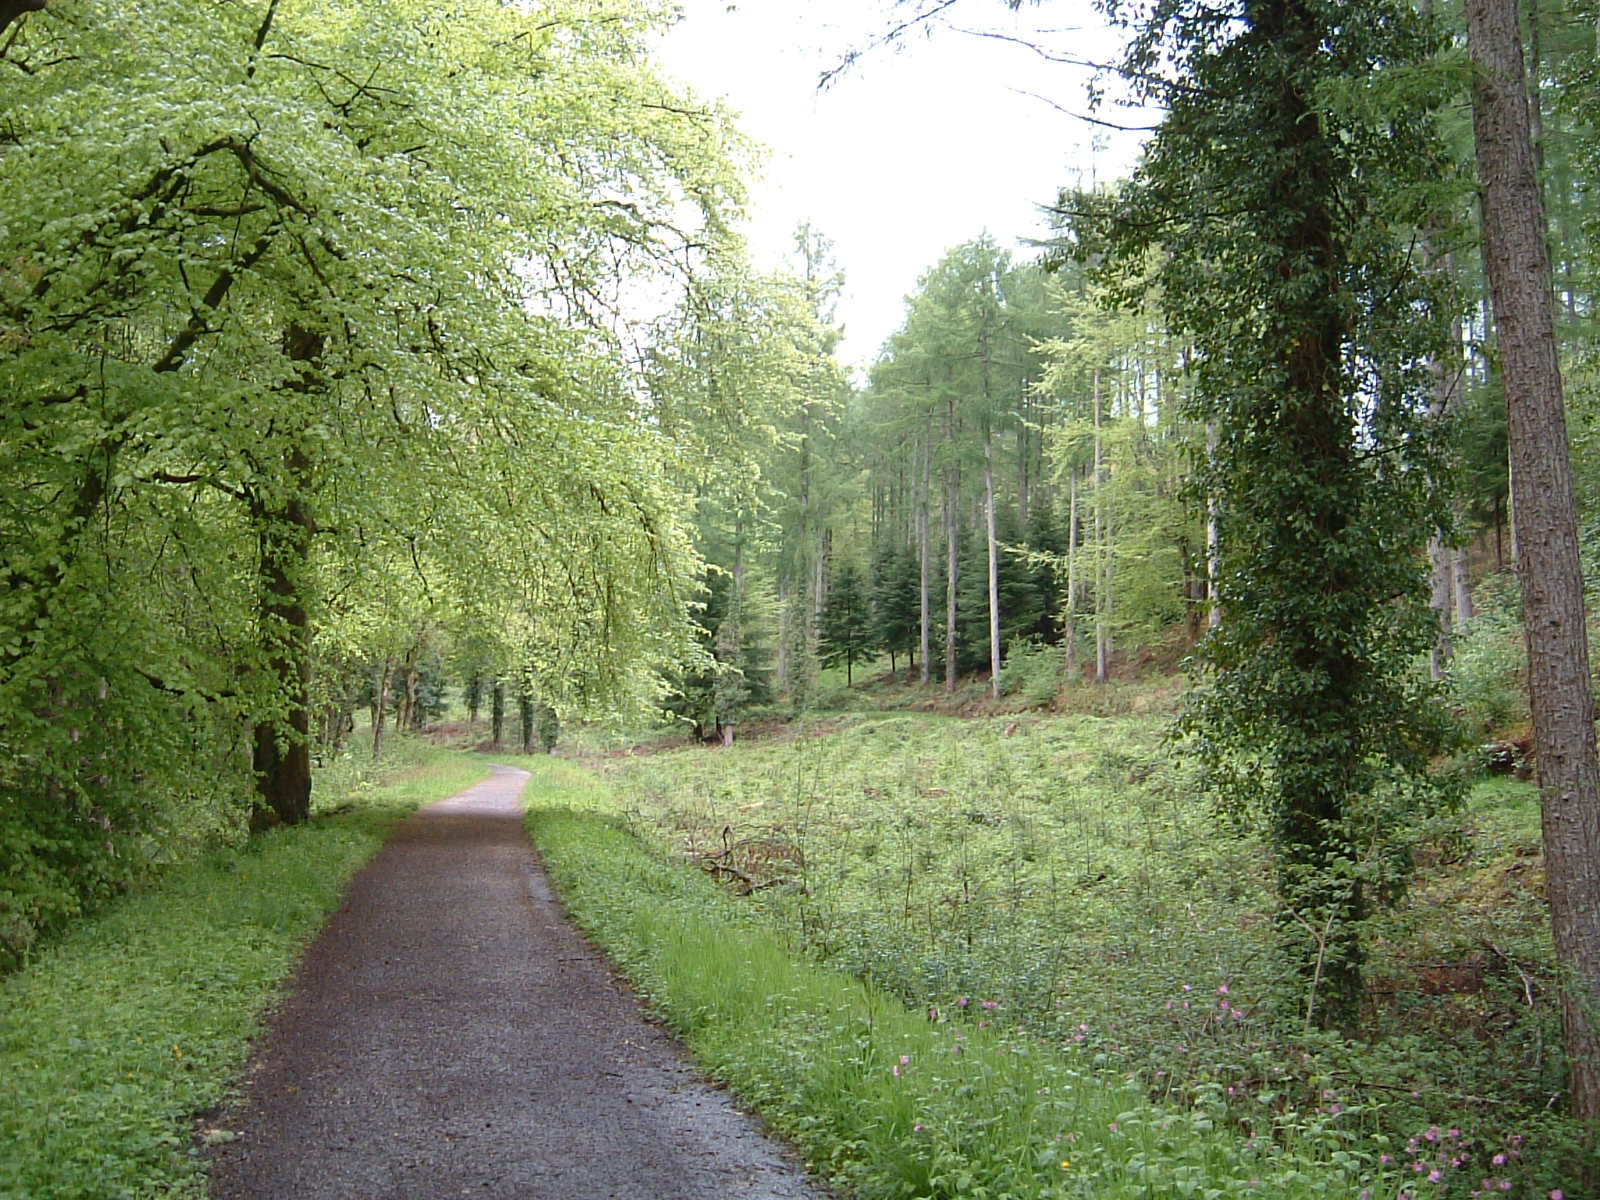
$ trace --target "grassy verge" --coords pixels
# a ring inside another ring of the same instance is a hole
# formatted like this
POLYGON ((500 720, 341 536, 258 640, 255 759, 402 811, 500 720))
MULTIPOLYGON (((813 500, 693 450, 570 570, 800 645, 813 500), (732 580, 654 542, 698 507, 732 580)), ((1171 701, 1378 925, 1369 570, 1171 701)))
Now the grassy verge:
POLYGON ((528 794, 528 827, 573 915, 607 950, 709 1069, 800 1145, 819 1174, 859 1197, 1229 1197, 1254 1194, 1282 1197, 1396 1195, 1403 1183, 1397 1169, 1352 1150, 1340 1114, 1283 1108, 1273 1135, 1247 1139, 1220 1125, 1227 1104, 1221 1094, 1177 1108, 1154 1105, 1121 1071, 1107 1069, 1089 1046, 1050 1047, 1007 1031, 981 999, 915 1011, 876 987, 791 954, 782 936, 702 874, 648 852, 615 818, 616 803, 594 777, 569 763, 520 759, 535 773, 528 794))
POLYGON ((329 801, 354 807, 303 827, 274 831, 243 848, 226 850, 174 867, 67 936, 0 985, 0 1199, 59 1200, 204 1196, 204 1180, 191 1147, 193 1115, 218 1105, 246 1060, 249 1041, 300 950, 338 902, 347 880, 379 847, 392 824, 419 804, 455 792, 486 776, 484 765, 453 754, 395 742, 384 777, 365 773, 319 784, 329 801))

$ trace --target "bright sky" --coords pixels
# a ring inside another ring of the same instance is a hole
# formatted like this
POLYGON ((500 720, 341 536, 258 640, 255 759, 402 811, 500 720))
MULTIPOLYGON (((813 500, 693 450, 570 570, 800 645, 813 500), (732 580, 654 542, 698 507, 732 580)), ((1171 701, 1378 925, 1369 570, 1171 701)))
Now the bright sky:
MULTIPOLYGON (((1051 107, 1087 113, 1088 70, 1046 61, 1026 47, 955 32, 948 26, 909 35, 899 47, 872 50, 823 93, 817 79, 850 46, 863 47, 895 20, 887 0, 681 0, 686 17, 667 37, 660 53, 667 70, 704 97, 720 97, 743 117, 742 128, 771 149, 765 177, 752 188, 748 234, 757 266, 769 269, 790 261, 794 229, 805 220, 830 240, 847 282, 838 313, 846 332, 840 354, 848 364, 866 365, 903 318, 903 299, 945 250, 988 231, 1006 247, 1046 230, 1039 209, 1062 185, 1126 175, 1136 153, 1136 139, 1086 123, 1051 107)), ((1028 39, 1048 27, 1048 44, 1082 58, 1108 62, 1117 56, 1118 36, 1102 28, 1090 0, 1055 0, 1020 17, 997 0, 964 0, 946 11, 953 23, 1028 39)), ((1097 115, 1136 124, 1140 119, 1108 110, 1097 115)))

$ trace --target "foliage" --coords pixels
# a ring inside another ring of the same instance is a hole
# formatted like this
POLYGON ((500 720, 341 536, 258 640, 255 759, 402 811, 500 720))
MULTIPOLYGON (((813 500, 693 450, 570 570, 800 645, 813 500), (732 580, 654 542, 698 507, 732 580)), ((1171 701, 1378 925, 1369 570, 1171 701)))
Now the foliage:
POLYGON ((70 0, 7 30, 0 55, 0 340, 0 472, 11 484, 0 498, 0 725, 0 783, 14 878, 0 923, 11 949, 127 882, 139 840, 188 823, 187 808, 218 806, 236 828, 252 804, 293 822, 307 813, 315 713, 337 726, 360 676, 400 667, 410 712, 427 712, 427 663, 442 630, 476 626, 496 674, 534 665, 556 705, 570 712, 653 703, 656 666, 690 650, 686 586, 695 565, 668 442, 645 412, 605 300, 615 284, 677 275, 686 241, 716 237, 737 191, 724 115, 682 103, 648 66, 643 48, 668 14, 650 4, 474 1, 446 12, 412 1, 122 5, 70 0))
POLYGON ((1515 586, 1504 577, 1477 591, 1478 608, 1469 630, 1456 638, 1449 676, 1448 695, 1468 735, 1483 738, 1510 728, 1526 727, 1528 716, 1525 680, 1526 656, 1515 586))
POLYGON ((1053 700, 1060 686, 1063 662, 1061 651, 1057 648, 1026 639, 1016 639, 1008 646, 1001 675, 1001 694, 1018 696, 1031 707, 1047 705, 1053 700))
MULTIPOLYGON (((1417 823, 1424 870, 1413 893, 1365 922, 1369 981, 1359 1039, 1307 1028, 1295 962, 1279 953, 1271 918, 1273 874, 1265 835, 1212 810, 1195 786, 1196 764, 1168 755, 1159 718, 1124 714, 966 721, 864 713, 821 737, 815 728, 717 755, 686 751, 606 760, 611 794, 584 801, 621 819, 658 854, 695 860, 733 847, 726 860, 762 886, 746 901, 798 949, 890 991, 915 1010, 962 1013, 961 997, 999 1002, 979 1017, 1031 1045, 1084 1048, 1093 1067, 1137 1078, 1152 1098, 1214 1114, 1217 1125, 1300 1154, 1314 1173, 1341 1151, 1380 1168, 1387 1153, 1392 1196, 1423 1149, 1437 1150, 1425 1131, 1463 1130, 1446 1186, 1416 1194, 1462 1196, 1486 1176, 1513 1179, 1517 1195, 1574 1189, 1577 1127, 1544 1111, 1559 1084, 1553 956, 1540 896, 1538 800, 1526 783, 1485 783, 1462 810, 1417 823)), ((1154 694, 1120 692, 1124 709, 1149 706, 1154 694)), ((1093 699, 1119 690, 1077 689, 1093 699)))
POLYGON ((859 1198, 1235 1196, 1255 1187, 1277 1197, 1351 1194, 1363 1184, 1398 1184, 1404 1176, 1349 1144, 1334 1119, 1290 1110, 1275 1125, 1281 1138, 1242 1139, 1222 1124, 1227 1107, 1219 1093, 1186 1108, 1152 1105, 1084 1039, 1051 1048, 1014 1034, 1005 1002, 980 992, 931 1007, 904 1008, 875 987, 805 962, 701 875, 649 855, 605 814, 612 804, 587 776, 561 763, 538 768, 530 794, 529 829, 570 909, 705 1063, 805 1152, 813 1169, 859 1198))
POLYGON ((858 566, 848 558, 838 567, 823 610, 819 633, 819 649, 822 663, 829 666, 844 662, 849 685, 855 661, 864 657, 873 647, 870 601, 866 583, 858 566))
MULTIPOLYGON (((330 799, 354 804, 356 809, 173 867, 44 951, 0 985, 0 1073, 8 1082, 0 1104, 0 1140, 6 1147, 0 1194, 6 1200, 79 1200, 83 1197, 203 1197, 205 1188, 193 1147, 193 1116, 216 1107, 239 1074, 251 1039, 303 946, 339 902, 347 879, 376 851, 393 822, 419 804, 453 793, 484 776, 482 764, 401 742, 405 750, 382 779, 368 776, 352 789, 329 786, 330 799)), ((201 1138, 230 1138, 230 1131, 202 1129, 201 1138)))
POLYGON ((1391 2, 1219 5, 1191 0, 1163 0, 1147 9, 1110 2, 1105 9, 1134 25, 1123 72, 1168 110, 1130 183, 1110 194, 1071 198, 1075 256, 1099 260, 1101 278, 1125 296, 1142 294, 1157 247, 1160 302, 1173 331, 1194 342, 1192 417, 1217 427, 1215 463, 1202 475, 1219 519, 1221 627, 1203 645, 1204 686, 1196 691, 1190 722, 1216 788, 1233 804, 1262 815, 1274 830, 1280 936, 1301 961, 1305 988, 1297 1006, 1331 1024, 1353 1023, 1361 991, 1359 921, 1395 885, 1411 817, 1437 791, 1428 764, 1449 736, 1437 702, 1411 664, 1435 637, 1419 544, 1449 521, 1431 481, 1442 476, 1441 441, 1428 415, 1428 357, 1443 355, 1451 300, 1411 262, 1413 231, 1440 225, 1449 209, 1437 180, 1452 173, 1433 117, 1452 82, 1427 66, 1442 44, 1438 31, 1409 5, 1391 2))

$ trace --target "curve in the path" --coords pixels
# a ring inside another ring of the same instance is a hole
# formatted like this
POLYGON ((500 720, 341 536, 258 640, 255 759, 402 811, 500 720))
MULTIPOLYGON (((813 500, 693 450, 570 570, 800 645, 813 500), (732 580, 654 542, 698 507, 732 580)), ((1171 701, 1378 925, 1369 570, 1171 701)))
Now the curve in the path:
POLYGON ((460 1196, 530 1200, 711 1200, 796 1200, 816 1196, 791 1160, 721 1093, 701 1082, 669 1039, 643 1018, 638 1003, 565 918, 524 835, 519 797, 528 773, 497 765, 493 778, 411 817, 354 881, 344 905, 306 955, 260 1046, 240 1103, 217 1123, 242 1135, 211 1152, 212 1200, 424 1200, 460 1196))

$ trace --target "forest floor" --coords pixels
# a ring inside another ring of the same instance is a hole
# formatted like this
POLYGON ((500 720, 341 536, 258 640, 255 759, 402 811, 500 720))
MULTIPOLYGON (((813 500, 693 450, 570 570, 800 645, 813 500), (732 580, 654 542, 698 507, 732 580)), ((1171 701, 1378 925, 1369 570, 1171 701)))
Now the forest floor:
POLYGON ((497 767, 493 778, 410 818, 353 883, 346 902, 305 957, 262 1041, 236 1106, 205 1121, 214 1200, 315 1196, 328 1200, 459 1196, 687 1200, 735 1195, 763 1200, 817 1197, 792 1157, 719 1092, 699 1079, 673 1040, 649 1022, 636 998, 568 921, 529 845, 518 801, 527 772, 497 767))

